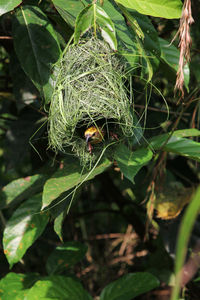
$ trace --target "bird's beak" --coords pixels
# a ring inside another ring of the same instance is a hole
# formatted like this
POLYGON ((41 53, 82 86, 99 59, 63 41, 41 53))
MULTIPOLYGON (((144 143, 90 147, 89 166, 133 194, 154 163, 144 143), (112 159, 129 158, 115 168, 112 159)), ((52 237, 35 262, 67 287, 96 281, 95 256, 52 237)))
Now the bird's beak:
POLYGON ((87 135, 85 136, 86 140, 87 145, 88 143, 91 139, 91 136, 89 135, 87 135))

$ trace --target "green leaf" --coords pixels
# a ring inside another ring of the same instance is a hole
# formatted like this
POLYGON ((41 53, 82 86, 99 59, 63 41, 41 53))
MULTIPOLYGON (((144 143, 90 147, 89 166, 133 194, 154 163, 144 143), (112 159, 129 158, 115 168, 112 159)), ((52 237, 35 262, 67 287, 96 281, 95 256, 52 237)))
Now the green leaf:
POLYGON ((16 104, 18 111, 22 110, 25 106, 30 105, 30 104, 35 102, 38 96, 38 92, 36 88, 30 79, 25 73, 21 67, 16 55, 14 51, 10 57, 10 73, 12 77, 13 90, 15 99, 16 99, 16 104))
POLYGON ((155 278, 152 274, 145 272, 139 272, 137 273, 130 273, 122 277, 106 286, 103 290, 100 296, 100 300, 131 300, 135 298, 137 296, 147 292, 159 286, 159 282, 156 277, 155 278))
POLYGON ((53 206, 50 210, 51 215, 54 220, 54 230, 57 235, 58 235, 59 239, 63 242, 62 231, 62 226, 65 218, 70 208, 72 201, 75 202, 78 200, 81 192, 81 188, 79 189, 75 189, 75 193, 70 193, 72 191, 70 190, 62 195, 56 199, 56 201, 53 206), (64 199, 66 195, 66 200, 63 201, 63 197, 64 199))
POLYGON ((28 273, 30 274, 18 274, 11 272, 4 277, 4 278, 0 280, 0 299, 3 300, 10 300, 17 299, 17 297, 21 291, 26 289, 32 286, 34 282, 38 279, 39 279, 39 276, 36 274, 28 273))
MULTIPOLYGON (((177 137, 178 138, 191 137, 200 136, 200 130, 194 128, 192 129, 187 129, 177 130, 173 132, 173 136, 177 137)), ((160 148, 169 138, 171 135, 170 131, 169 133, 156 136, 151 139, 150 140, 151 146, 156 150, 160 148)))
POLYGON ((17 179, 4 186, 0 192, 0 209, 2 209, 6 207, 10 204, 19 202, 25 199, 42 190, 42 188, 44 184, 48 177, 44 175, 37 174, 37 175, 30 176, 23 178, 17 179))
POLYGON ((142 70, 142 74, 148 73, 148 81, 150 81, 153 75, 153 71, 151 63, 149 57, 149 55, 146 50, 147 50, 143 44, 144 36, 144 34, 138 23, 138 22, 134 15, 129 12, 126 8, 121 5, 119 5, 120 9, 127 19, 130 25, 130 26, 135 34, 135 37, 137 42, 138 54, 140 58, 140 60, 145 60, 141 62, 143 66, 142 70), (144 63, 145 61, 145 65, 144 63))
POLYGON ((50 101, 53 90, 52 65, 56 63, 61 53, 60 47, 57 40, 57 37, 52 26, 49 22, 46 16, 38 7, 32 6, 27 5, 20 8, 15 15, 13 21, 13 31, 14 45, 17 55, 22 67, 26 73, 33 82, 44 98, 46 103, 50 101))
POLYGON ((100 29, 102 37, 110 46, 113 50, 117 50, 117 40, 115 34, 115 28, 112 21, 103 9, 99 6, 95 4, 92 4, 83 9, 77 17, 76 21, 74 37, 74 42, 77 43, 82 35, 87 31, 93 27, 94 35, 96 35, 98 27, 100 29))
POLYGON ((1 0, 0 9, 0 16, 10 11, 11 11, 21 3, 22 3, 22 0, 1 0))
MULTIPOLYGON (((180 53, 178 49, 173 45, 169 45, 171 44, 167 41, 161 38, 159 38, 160 45, 161 49, 161 59, 173 70, 175 75, 176 75, 179 65, 179 57, 180 53)), ((190 77, 190 73, 189 66, 187 63, 184 67, 184 82, 187 89, 188 90, 189 81, 190 77)), ((175 81, 175 76, 174 79, 175 81)))
POLYGON ((48 258, 46 266, 47 272, 50 274, 58 273, 69 268, 77 263, 82 259, 83 259, 87 251, 87 246, 76 241, 71 241, 73 242, 67 242, 58 247, 52 252, 48 258))
POLYGON ((135 69, 139 57, 137 47, 137 42, 134 36, 134 35, 126 24, 125 20, 115 3, 112 1, 105 0, 104 3, 103 7, 112 20, 115 26, 116 31, 116 35, 118 43, 118 51, 120 55, 124 56, 124 57, 128 62, 131 67, 135 69))
POLYGON ((58 236, 61 241, 63 241, 62 232, 62 224, 63 226, 64 219, 66 215, 65 211, 63 211, 55 218, 54 223, 54 230, 55 232, 58 236))
POLYGON ((51 208, 50 212, 54 220, 54 230, 57 235, 58 235, 59 239, 63 242, 62 231, 62 226, 65 218, 67 214, 68 209, 71 202, 73 200, 75 200, 75 196, 71 195, 72 196, 68 197, 66 201, 62 201, 59 203, 60 200, 63 200, 59 198, 57 200, 58 204, 51 208), (72 198, 73 196, 73 199, 72 198))
POLYGON ((134 178, 138 171, 151 160, 153 154, 152 151, 147 148, 144 148, 134 151, 129 150, 125 145, 121 144, 117 149, 115 153, 115 158, 121 171, 124 175, 127 178, 132 182, 134 183, 134 178))
POLYGON ((185 156, 191 159, 193 159, 197 161, 200 161, 200 143, 194 141, 190 139, 183 138, 180 136, 198 136, 200 135, 200 131, 199 131, 195 129, 194 130, 190 129, 182 130, 175 131, 171 137, 169 139, 170 133, 168 134, 160 135, 151 139, 149 144, 153 149, 157 150, 161 148, 162 146, 163 151, 165 151, 175 153, 179 155, 185 156))
POLYGON ((156 17, 166 18, 169 19, 180 18, 181 16, 182 8, 182 4, 181 0, 172 0, 168 1, 164 0, 116 0, 116 2, 117 2, 128 8, 133 9, 138 11, 139 13, 156 17))
POLYGON ((78 159, 74 159, 70 158, 64 160, 63 168, 54 173, 54 175, 50 179, 46 181, 43 192, 43 204, 42 209, 43 209, 50 204, 54 200, 59 197, 62 193, 67 191, 73 188, 73 187, 77 187, 79 186, 84 182, 93 178, 97 175, 103 173, 110 165, 111 167, 111 163, 108 159, 104 159, 96 168, 89 171, 84 172, 83 174, 83 170, 78 159))
POLYGON ((43 299, 48 300, 52 299, 63 300, 63 299, 68 300, 92 300, 91 296, 87 293, 87 291, 83 289, 82 285, 77 281, 72 278, 68 277, 60 276, 50 276, 46 279, 44 279, 36 282, 36 283, 29 291, 26 296, 26 300, 34 300, 43 299))
POLYGON ((46 226, 48 222, 49 216, 45 213, 39 213, 41 208, 41 195, 36 195, 25 202, 19 206, 11 217, 6 224, 3 236, 3 241, 4 251, 11 268, 14 263, 16 263, 22 258, 26 251, 42 233, 46 226))
POLYGON ((194 141, 190 139, 178 138, 174 136, 172 136, 168 142, 163 148, 164 151, 176 153, 176 154, 188 157, 188 158, 193 159, 197 161, 200 161, 200 143, 194 141))
POLYGON ((188 206, 182 219, 182 220, 179 232, 178 237, 176 252, 175 271, 176 275, 176 279, 170 300, 178 300, 179 298, 179 294, 181 287, 181 276, 182 272, 180 272, 183 266, 186 256, 188 248, 188 244, 195 221, 196 220, 200 210, 200 186, 199 186, 191 200, 190 204, 188 206))
POLYGON ((151 21, 147 16, 141 14, 134 10, 129 10, 130 15, 134 22, 135 19, 139 25, 144 37, 142 40, 145 51, 148 51, 152 54, 149 54, 149 56, 153 56, 160 57, 161 52, 160 45, 158 37, 158 34, 151 21))
MULTIPOLYGON (((167 142, 169 143, 170 142, 169 138, 171 137, 171 133, 169 131, 169 133, 156 136, 149 140, 150 145, 154 150, 158 150, 159 149, 167 142)), ((193 136, 200 136, 200 131, 196 129, 182 129, 184 130, 180 130, 174 131, 172 136, 177 138, 181 138, 193 136)))
POLYGON ((200 136, 200 130, 193 128, 189 129, 176 130, 173 134, 174 136, 179 137, 189 137, 200 136))
POLYGON ((53 0, 53 5, 54 3, 55 7, 59 13, 65 21, 68 24, 72 27, 74 27, 76 18, 81 11, 84 7, 84 4, 88 5, 86 1, 74 0, 68 0, 66 3, 66 0, 53 0))

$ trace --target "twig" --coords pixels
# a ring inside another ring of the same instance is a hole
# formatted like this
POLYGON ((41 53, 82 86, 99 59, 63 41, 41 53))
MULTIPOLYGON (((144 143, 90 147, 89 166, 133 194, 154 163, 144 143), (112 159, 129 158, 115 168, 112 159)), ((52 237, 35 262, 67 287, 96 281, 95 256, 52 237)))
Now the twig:
POLYGON ((10 40, 14 38, 10 36, 9 36, 0 36, 0 39, 9 39, 10 40))
MULTIPOLYGON (((165 110, 152 107, 149 107, 148 105, 147 109, 152 111, 161 112, 165 113, 170 114, 178 115, 182 113, 180 112, 169 111, 165 110)), ((143 105, 134 104, 134 107, 143 108, 145 108, 145 106, 143 105)), ((190 113, 183 113, 182 115, 186 116, 190 116, 190 113)))

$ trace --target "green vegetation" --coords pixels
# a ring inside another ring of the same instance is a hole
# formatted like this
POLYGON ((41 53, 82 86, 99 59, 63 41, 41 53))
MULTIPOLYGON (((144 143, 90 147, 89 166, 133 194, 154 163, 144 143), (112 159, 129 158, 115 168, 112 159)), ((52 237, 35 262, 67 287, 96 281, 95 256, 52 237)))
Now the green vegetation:
POLYGON ((169 1, 147 0, 119 0, 90 1, 86 0, 37 0, 2 0, 0 6, 0 175, 1 182, 0 207, 1 250, 0 255, 0 299, 10 299, 129 300, 160 299, 163 292, 172 300, 199 300, 199 233, 198 218, 200 206, 199 201, 200 158, 199 125, 200 114, 199 89, 200 76, 199 67, 199 8, 194 2, 191 10, 191 0, 173 0, 169 1), (91 126, 98 128, 103 133, 98 143, 88 144, 83 133, 91 126))

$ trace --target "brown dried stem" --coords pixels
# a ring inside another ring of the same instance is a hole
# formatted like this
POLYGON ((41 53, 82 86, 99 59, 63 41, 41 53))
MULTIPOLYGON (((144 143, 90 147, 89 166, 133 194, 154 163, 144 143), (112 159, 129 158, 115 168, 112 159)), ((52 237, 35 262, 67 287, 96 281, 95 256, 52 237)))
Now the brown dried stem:
POLYGON ((180 41, 178 46, 180 49, 179 66, 178 68, 176 82, 174 90, 180 92, 180 97, 179 101, 184 98, 184 91, 183 87, 184 83, 184 67, 190 60, 190 48, 192 44, 192 40, 190 34, 190 26, 194 21, 191 10, 191 0, 185 0, 184 3, 183 7, 182 14, 180 21, 179 31, 178 32, 180 41))

